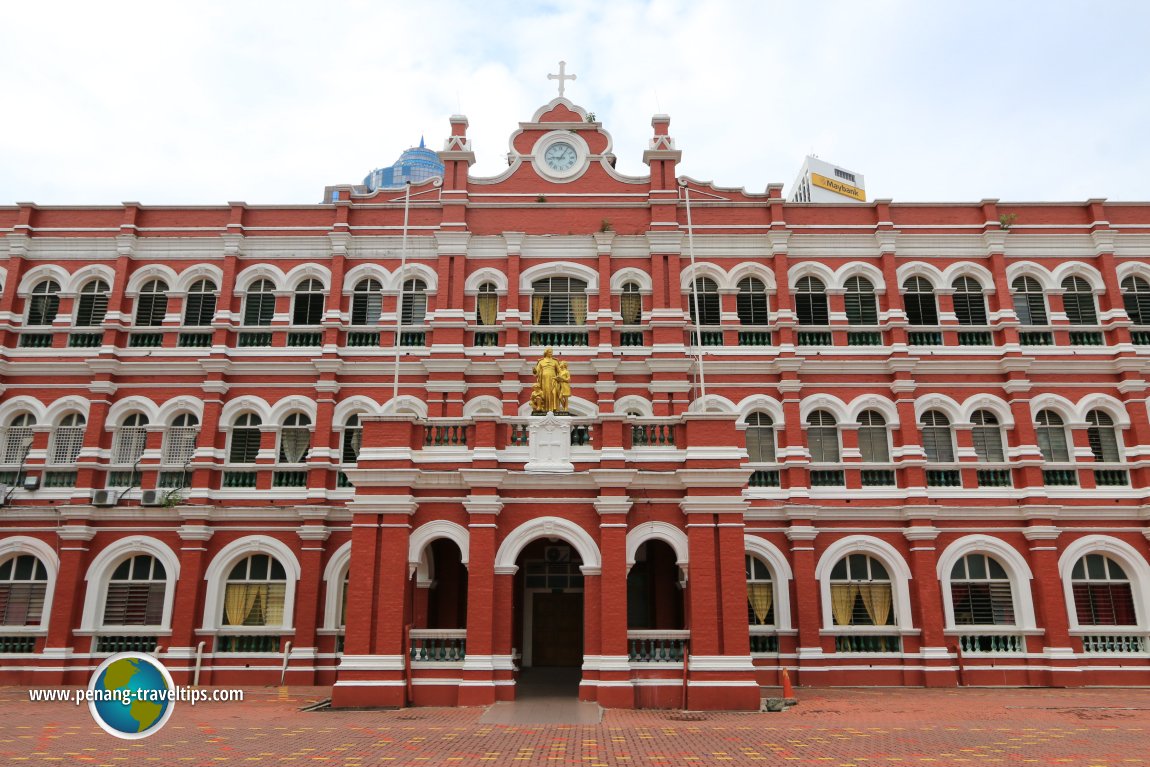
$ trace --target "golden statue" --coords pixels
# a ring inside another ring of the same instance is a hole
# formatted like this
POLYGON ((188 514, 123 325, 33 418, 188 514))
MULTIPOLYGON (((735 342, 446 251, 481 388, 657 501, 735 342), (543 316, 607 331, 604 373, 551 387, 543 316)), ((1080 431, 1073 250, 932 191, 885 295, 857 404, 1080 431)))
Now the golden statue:
POLYGON ((545 403, 543 393, 540 385, 537 381, 533 387, 530 401, 532 413, 535 414, 539 414, 544 412, 545 403))
MULTIPOLYGON (((536 415, 541 415, 551 411, 560 412, 566 411, 566 399, 561 403, 560 399, 563 391, 563 385, 561 381, 561 371, 566 369, 565 363, 561 362, 554 357, 552 347, 545 348, 544 356, 535 365, 533 369, 536 379, 531 401, 532 413, 536 415)), ((567 387, 568 397, 570 393, 570 386, 568 382, 567 387)))
POLYGON ((558 382, 559 386, 558 403, 558 412, 563 413, 568 412, 568 403, 571 393, 571 378, 567 362, 560 359, 558 366, 558 382))

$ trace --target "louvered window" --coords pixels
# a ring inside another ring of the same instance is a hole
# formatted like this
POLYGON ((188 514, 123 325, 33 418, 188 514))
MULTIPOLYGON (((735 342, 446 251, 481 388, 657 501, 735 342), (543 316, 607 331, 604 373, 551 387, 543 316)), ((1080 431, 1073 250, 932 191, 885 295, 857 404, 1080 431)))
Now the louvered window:
POLYGON ((1087 415, 1087 432, 1089 444, 1095 461, 1111 463, 1115 463, 1121 460, 1116 432, 1112 418, 1105 412, 1098 410, 1092 410, 1087 415))
POLYGON ((995 558, 982 554, 968 554, 956 562, 951 573, 951 593, 955 625, 1012 625, 1016 624, 1011 582, 1002 565, 995 558))
POLYGON ((108 284, 102 280, 92 280, 81 289, 76 314, 75 326, 86 327, 93 327, 102 325, 108 306, 108 284))
POLYGON ((42 562, 33 555, 21 554, 0 563, 0 626, 35 626, 41 624, 47 587, 47 572, 42 562))
POLYGON ((50 454, 50 464, 71 464, 75 462, 82 447, 83 443, 86 422, 83 416, 77 413, 73 413, 65 416, 53 432, 50 454))
POLYGON ((861 413, 859 417, 858 440, 862 461, 868 463, 884 463, 889 462, 889 445, 887 425, 885 419, 878 411, 868 410, 861 413))
POLYGON ((373 326, 378 324, 382 311, 382 286, 380 282, 374 279, 364 279, 357 283, 353 292, 351 308, 351 324, 355 326, 373 326))
POLYGON ((288 416, 281 430, 280 438, 279 463, 295 464, 303 462, 307 456, 311 439, 310 420, 307 415, 300 413, 293 413, 288 416))
POLYGON ((877 626, 894 625, 893 592, 888 571, 878 560, 864 554, 851 554, 838 561, 832 570, 830 580, 831 611, 834 625, 845 626, 877 626))
POLYGON ((209 280, 199 280, 191 286, 185 300, 185 308, 184 325, 193 327, 210 326, 215 314, 217 299, 216 292, 217 288, 215 284, 209 280))
POLYGON ((342 446, 342 464, 356 464, 362 444, 363 431, 358 415, 352 414, 347 420, 343 429, 342 446))
POLYGON ((185 413, 177 416, 165 434, 162 460, 165 465, 183 465, 189 462, 194 454, 199 432, 199 425, 197 417, 192 414, 185 413))
POLYGON ((148 420, 145 415, 137 413, 127 416, 116 431, 113 452, 112 462, 116 464, 134 464, 141 458, 146 446, 147 429, 148 420))
POLYGON ((403 282, 401 324, 405 326, 421 326, 425 323, 427 304, 426 283, 419 279, 410 279, 403 282))
POLYGON ((59 284, 51 280, 45 280, 34 287, 28 302, 28 313, 27 326, 42 326, 51 325, 55 319, 59 308, 59 284))
POLYGON ((803 326, 824 326, 829 324, 829 311, 825 286, 823 282, 813 277, 802 277, 796 285, 795 306, 798 323, 803 326))
POLYGON ((749 461, 759 463, 772 463, 776 462, 775 445, 775 431, 773 421, 770 416, 764 413, 752 413, 747 417, 746 442, 749 457, 749 461))
POLYGON ((742 325, 765 325, 769 323, 768 303, 765 283, 758 278, 748 277, 739 281, 737 299, 737 314, 742 325))
POLYGON ((967 326, 987 326, 989 322, 984 294, 980 283, 968 276, 958 277, 953 284, 954 291, 953 298, 954 308, 958 323, 967 326))
POLYGON ((688 297, 690 317, 693 324, 698 325, 719 325, 721 321, 721 304, 717 283, 710 278, 700 277, 695 280, 694 290, 688 297), (697 311, 698 307, 702 311, 697 311))
POLYGON ((1118 562, 1101 554, 1088 554, 1078 560, 1072 570, 1071 579, 1077 621, 1080 626, 1138 626, 1138 618, 1129 578, 1118 562))
POLYGON ((1005 459, 1001 429, 998 419, 992 412, 985 410, 977 410, 972 415, 972 437, 976 454, 981 462, 990 463, 1003 463, 1005 459))
POLYGON ((1070 461, 1066 430, 1063 419, 1056 413, 1050 410, 1042 410, 1037 417, 1037 435, 1038 445, 1045 461, 1056 463, 1066 463, 1070 461))
POLYGON ((876 325, 878 321, 877 301, 874 286, 868 279, 858 276, 849 278, 846 282, 845 305, 848 323, 852 325, 876 325))
POLYGON ((103 620, 104 626, 162 626, 166 584, 166 573, 161 561, 149 555, 139 555, 123 561, 113 573, 108 585, 103 620))
POLYGON ((904 284, 904 303, 909 325, 916 326, 935 326, 939 324, 936 300, 933 288, 930 282, 921 277, 911 277, 904 284))
POLYGON ((1062 283, 1064 308, 1070 325, 1098 325, 1098 319, 1094 295, 1089 283, 1081 277, 1073 276, 1066 278, 1062 283))
POLYGON ((623 325, 628 326, 634 326, 641 324, 642 310, 642 297, 638 285, 634 283, 627 283, 623 287, 620 299, 620 309, 623 325))
POLYGON ((246 292, 243 325, 252 327, 263 326, 270 326, 275 309, 274 285, 268 280, 257 280, 246 292))
POLYGON ((1012 284, 1014 304, 1014 308, 1021 324, 1031 326, 1043 326, 1048 324, 1045 297, 1041 285, 1032 277, 1023 276, 1015 279, 1012 284))
POLYGON ((169 287, 165 282, 158 280, 151 280, 144 285, 137 299, 137 307, 135 325, 142 327, 156 327, 161 326, 167 311, 168 299, 167 292, 169 287))
POLYGON ((1124 279, 1121 284, 1125 309, 1133 324, 1137 326, 1145 326, 1150 325, 1150 282, 1140 277, 1131 276, 1124 279))
POLYGON ((231 441, 228 461, 232 464, 252 464, 256 462, 261 442, 260 418, 256 414, 247 413, 239 416, 234 423, 231 432, 231 441))
POLYGON ((292 325, 301 326, 319 325, 322 320, 325 300, 322 283, 315 279, 308 279, 303 281, 297 286, 294 297, 292 325))
POLYGON ((286 574, 282 565, 272 556, 257 553, 241 561, 234 566, 226 582, 222 621, 224 626, 284 626, 284 618, 286 591, 286 574))
POLYGON ((30 414, 24 413, 16 416, 4 431, 3 464, 23 464, 33 439, 34 417, 30 414))
POLYGON ((837 424, 834 418, 830 413, 821 410, 811 413, 808 417, 807 439, 812 463, 837 463, 839 459, 839 444, 837 424))
POLYGON ((775 625, 774 595, 773 582, 770 571, 766 564, 758 558, 748 554, 745 558, 746 575, 748 599, 748 623, 752 626, 763 625, 770 626, 775 625))
POLYGON ((566 277, 550 277, 535 281, 532 285, 532 325, 579 326, 585 325, 587 310, 586 283, 582 280, 566 277))
POLYGON ((484 283, 479 288, 476 300, 476 321, 479 326, 496 326, 498 311, 498 296, 495 285, 488 283, 484 283))
POLYGON ((949 463, 954 462, 954 450, 951 426, 948 418, 942 413, 938 411, 928 411, 922 416, 921 429, 924 449, 928 463, 949 463))

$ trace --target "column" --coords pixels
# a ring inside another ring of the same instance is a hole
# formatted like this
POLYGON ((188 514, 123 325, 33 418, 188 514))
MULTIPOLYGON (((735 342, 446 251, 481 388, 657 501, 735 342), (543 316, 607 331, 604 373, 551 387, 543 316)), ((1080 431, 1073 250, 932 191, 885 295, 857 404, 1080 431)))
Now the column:
POLYGON ((920 654, 924 668, 924 684, 928 687, 954 687, 958 681, 953 668, 953 659, 944 633, 945 623, 940 581, 937 571, 937 551, 935 541, 941 532, 931 524, 929 518, 904 529, 903 533, 910 545, 913 595, 917 600, 918 613, 915 617, 915 625, 920 628, 920 654))
POLYGON ((196 651, 199 641, 195 630, 203 624, 200 596, 204 583, 204 564, 207 542, 212 536, 214 531, 206 522, 208 508, 182 505, 177 509, 184 522, 178 530, 180 542, 179 560, 180 564, 179 579, 175 586, 171 624, 172 633, 168 641, 168 658, 184 659, 184 663, 176 665, 190 668, 183 680, 179 678, 180 672, 175 670, 176 681, 191 684, 193 680, 196 651))
POLYGON ((1058 566, 1058 547, 1056 542, 1062 531, 1051 524, 1049 519, 1032 518, 1023 532, 1030 547, 1030 562, 1033 576, 1031 587, 1037 622, 1044 629, 1043 642, 1043 655, 1050 668, 1050 684, 1054 686, 1077 686, 1081 684, 1079 669, 1075 662, 1075 654, 1069 633, 1069 619, 1067 614, 1062 581, 1058 566))
POLYGON ((477 488, 482 492, 469 495, 463 502, 468 515, 469 553, 467 567, 467 582, 466 651, 458 700, 459 705, 488 705, 496 701, 495 646, 495 566, 497 518, 504 505, 492 488, 477 488))
POLYGON ((627 583, 628 571, 626 559, 627 516, 633 502, 623 492, 623 488, 603 488, 608 493, 598 497, 594 505, 600 517, 599 541, 602 560, 601 574, 589 573, 594 577, 598 574, 600 615, 599 627, 598 678, 601 684, 598 690, 598 702, 604 706, 618 708, 633 708, 635 704, 634 689, 630 684, 627 609, 627 583))
MULTIPOLYGON (((785 533, 791 545, 791 562, 793 570, 794 590, 792 605, 792 622, 798 632, 797 649, 799 670, 794 680, 795 684, 804 683, 806 669, 817 670, 821 665, 823 654, 821 638, 822 616, 819 584, 815 575, 816 565, 814 541, 819 531, 810 524, 810 519, 805 517, 793 517, 785 533)), ((809 682, 817 681, 813 677, 809 682)))
POLYGON ((70 664, 73 653, 72 630, 78 623, 78 610, 85 592, 85 570, 88 562, 89 544, 97 531, 87 525, 86 514, 78 514, 58 529, 60 565, 56 580, 48 627, 48 633, 40 657, 52 670, 36 675, 37 682, 46 685, 62 685, 68 673, 62 668, 70 664))
MULTIPOLYGON (((324 602, 322 578, 322 560, 330 530, 325 524, 327 511, 325 507, 297 507, 297 511, 304 523, 297 531, 301 544, 300 562, 301 572, 296 594, 294 621, 295 630, 291 660, 306 668, 314 669, 317 650, 317 630, 322 620, 320 607, 324 602)), ((315 670, 293 673, 289 678, 293 684, 315 684, 315 670)), ((337 582, 331 587, 339 587, 337 582)))

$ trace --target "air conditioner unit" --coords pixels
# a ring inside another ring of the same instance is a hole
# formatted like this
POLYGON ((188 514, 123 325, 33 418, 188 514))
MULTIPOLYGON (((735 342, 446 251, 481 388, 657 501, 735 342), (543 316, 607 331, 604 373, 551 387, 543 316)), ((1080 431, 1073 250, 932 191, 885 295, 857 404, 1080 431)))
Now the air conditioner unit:
POLYGON ((92 505, 102 507, 109 507, 115 505, 117 498, 117 493, 113 490, 97 490, 92 492, 91 501, 92 505))
POLYGON ((22 485, 23 489, 30 492, 38 490, 40 487, 40 476, 26 476, 23 478, 22 485))
POLYGON ((145 490, 141 492, 140 506, 159 506, 163 504, 164 498, 164 494, 158 490, 145 490))

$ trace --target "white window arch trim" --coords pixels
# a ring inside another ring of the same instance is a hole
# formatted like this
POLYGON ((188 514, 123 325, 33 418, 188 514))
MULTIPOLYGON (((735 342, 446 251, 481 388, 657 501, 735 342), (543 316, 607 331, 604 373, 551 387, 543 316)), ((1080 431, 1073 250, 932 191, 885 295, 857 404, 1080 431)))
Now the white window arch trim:
POLYGON ((51 617, 53 600, 60 564, 59 558, 55 550, 45 542, 29 536, 13 536, 0 540, 0 562, 22 555, 33 555, 44 565, 47 575, 47 581, 40 623, 33 626, 4 626, 2 630, 6 634, 41 634, 47 631, 51 617))
POLYGON ((1137 619, 1136 629, 1143 631, 1150 630, 1150 564, 1132 545, 1114 537, 1099 534, 1082 536, 1066 546, 1059 559, 1058 566, 1071 633, 1088 634, 1101 634, 1123 629, 1129 626, 1083 626, 1078 623, 1073 591, 1072 572, 1076 563, 1087 554, 1100 554, 1111 557, 1121 565, 1129 578, 1137 619))
POLYGON ((827 547, 816 565, 815 576, 819 583, 822 614, 822 631, 836 633, 879 633, 894 630, 900 633, 910 633, 914 631, 910 599, 910 581, 913 576, 902 554, 891 545, 877 538, 864 535, 851 535, 838 540, 827 547), (838 627, 833 621, 830 587, 830 573, 838 561, 850 554, 866 554, 880 561, 887 569, 892 587, 896 623, 892 626, 868 627, 838 627))
POLYGON ((111 577, 116 567, 126 559, 139 555, 151 555, 161 562, 165 570, 165 592, 161 624, 154 626, 114 626, 116 634, 152 634, 170 631, 175 592, 179 579, 179 558, 168 545, 153 537, 138 535, 119 539, 104 548, 92 561, 85 576, 86 586, 80 631, 95 632, 103 630, 103 610, 111 577))
POLYGON ((666 522, 656 521, 649 521, 640 524, 628 531, 626 538, 626 566, 628 574, 635 563, 638 550, 646 541, 655 540, 664 542, 674 551, 676 558, 676 563, 682 574, 683 583, 687 580, 689 564, 689 552, 688 539, 686 533, 676 526, 666 522))
POLYGON ((294 601, 301 570, 299 562, 293 551, 284 543, 272 537, 263 535, 254 535, 241 538, 223 547, 213 558, 204 575, 206 583, 203 623, 202 630, 210 632, 253 633, 268 632, 291 633, 294 629, 294 601), (246 558, 257 554, 265 554, 276 558, 284 568, 286 576, 283 622, 280 626, 222 626, 222 610, 228 575, 237 563, 246 558))
POLYGON ((1023 555, 1014 547, 998 538, 981 534, 975 534, 956 539, 939 555, 936 570, 941 586, 946 630, 974 633, 981 628, 992 628, 996 631, 1012 627, 1024 631, 1037 631, 1031 584, 1033 575, 1023 555), (953 601, 950 587, 952 570, 959 559, 969 554, 983 554, 993 557, 1005 570, 1010 580, 1015 619, 1015 624, 975 625, 955 625, 953 601))
POLYGON ((459 524, 445 520, 436 520, 424 524, 412 531, 409 540, 408 562, 409 570, 408 577, 415 573, 424 557, 428 546, 436 540, 445 539, 452 541, 459 548, 462 565, 467 568, 469 561, 469 531, 459 524))
POLYGON ((325 589, 324 608, 322 629, 328 631, 338 631, 341 627, 339 621, 342 598, 342 586, 345 576, 349 571, 352 553, 352 541, 343 544, 332 553, 324 570, 323 579, 326 585, 325 589))
POLYGON ((578 553, 583 563, 581 569, 585 575, 600 575, 602 563, 600 551, 593 537, 577 523, 557 517, 546 516, 531 520, 520 525, 510 532, 503 541, 497 551, 495 559, 495 574, 514 574, 518 569, 516 561, 523 548, 533 541, 542 538, 558 538, 571 545, 578 553))
POLYGON ((793 574, 785 555, 777 547, 765 540, 756 536, 747 534, 744 538, 745 553, 755 557, 765 563, 771 574, 774 586, 773 593, 776 632, 781 633, 795 631, 792 625, 790 599, 790 582, 793 578, 793 574))

